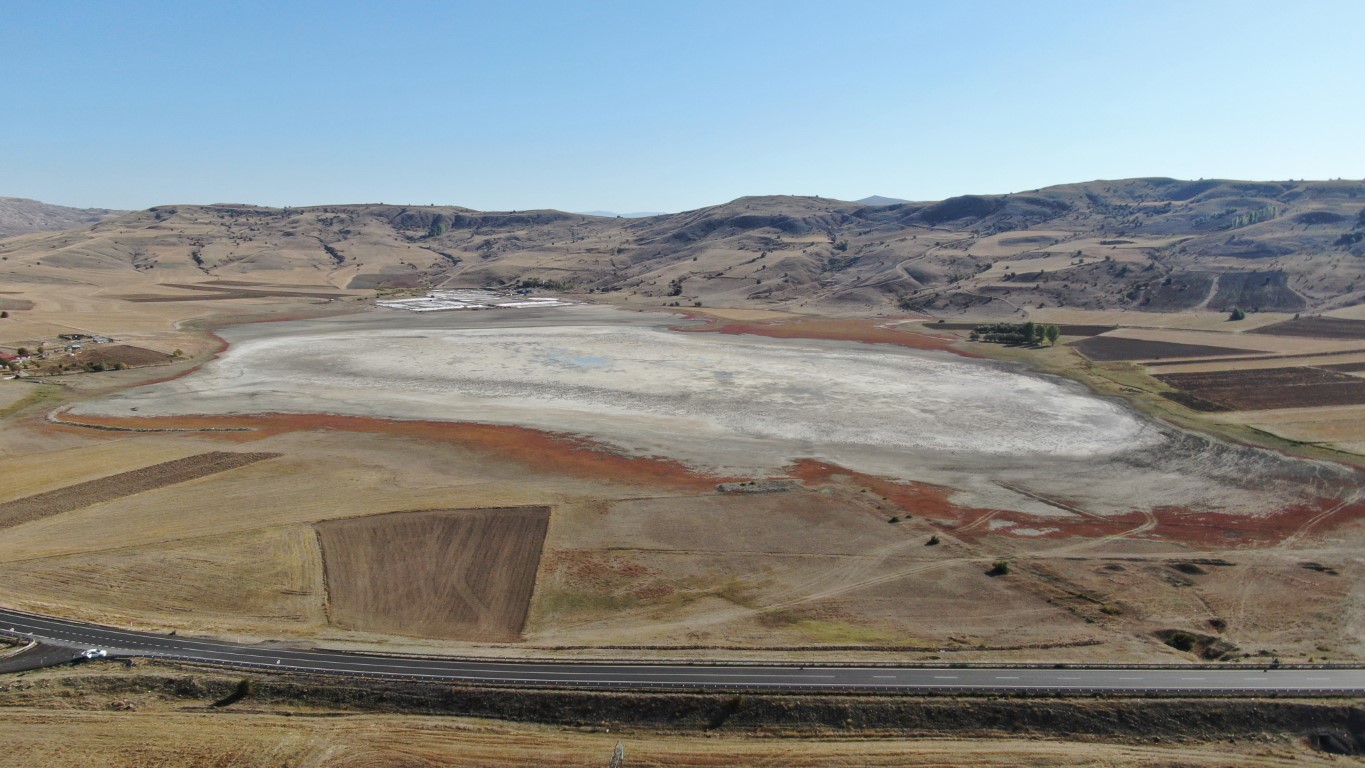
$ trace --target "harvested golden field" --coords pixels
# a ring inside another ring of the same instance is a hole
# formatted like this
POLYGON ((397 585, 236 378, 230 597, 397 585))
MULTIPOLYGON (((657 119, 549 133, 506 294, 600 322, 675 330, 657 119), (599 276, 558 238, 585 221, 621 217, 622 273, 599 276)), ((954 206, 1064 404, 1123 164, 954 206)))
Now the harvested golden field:
POLYGON ((272 453, 251 453, 211 452, 141 468, 14 500, 0 504, 0 527, 14 526, 43 517, 73 510, 234 469, 279 456, 272 453))
POLYGON ((212 714, 205 712, 118 712, 7 710, 0 731, 6 746, 3 764, 17 766, 80 766, 84 768, 141 768, 146 765, 233 768, 322 768, 397 768, 552 766, 607 766, 619 741, 628 765, 691 768, 726 768, 736 765, 846 768, 889 766, 1161 766, 1273 768, 1340 764, 1337 760, 1290 740, 1240 741, 1236 744, 1179 743, 1166 745, 1115 744, 1054 739, 855 737, 789 738, 767 735, 675 735, 511 724, 469 719, 365 715, 342 717, 302 717, 283 714, 212 714))
POLYGON ((300 525, 148 544, 131 549, 115 548, 55 557, 8 561, 5 567, 11 606, 40 611, 59 605, 75 606, 79 617, 107 624, 173 628, 181 632, 234 634, 255 622, 271 627, 277 638, 314 634, 326 628, 322 563, 313 529, 300 525))
POLYGON ((317 527, 325 561, 330 619, 340 626, 368 631, 439 638, 502 641, 517 640, 525 623, 550 515, 548 507, 442 510, 399 512, 318 523, 317 527))

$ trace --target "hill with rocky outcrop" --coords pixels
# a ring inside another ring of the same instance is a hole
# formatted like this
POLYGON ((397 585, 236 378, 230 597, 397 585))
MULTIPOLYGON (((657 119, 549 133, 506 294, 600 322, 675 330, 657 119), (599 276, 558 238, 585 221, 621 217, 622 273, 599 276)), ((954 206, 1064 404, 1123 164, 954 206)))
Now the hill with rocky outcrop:
POLYGON ((749 197, 693 211, 634 219, 608 218, 549 210, 493 212, 438 206, 341 205, 278 209, 241 205, 166 205, 109 219, 78 229, 0 241, 0 281, 5 273, 132 270, 156 284, 231 278, 374 289, 525 285, 572 292, 615 294, 634 304, 723 305, 777 308, 811 305, 853 312, 901 309, 943 314, 1008 315, 1043 306, 1088 309, 1306 311, 1353 305, 1365 301, 1365 181, 1251 182, 1151 178, 1069 184, 1007 195, 968 195, 930 203, 863 204, 816 197, 749 197))

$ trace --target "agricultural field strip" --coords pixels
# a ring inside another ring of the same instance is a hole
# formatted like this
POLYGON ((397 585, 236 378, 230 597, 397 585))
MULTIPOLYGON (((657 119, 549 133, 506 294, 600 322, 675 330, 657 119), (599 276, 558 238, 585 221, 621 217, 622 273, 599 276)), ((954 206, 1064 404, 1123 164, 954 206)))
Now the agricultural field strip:
POLYGON ((1358 348, 1342 350, 1296 354, 1246 356, 1242 357, 1223 357, 1207 360, 1163 360, 1159 361, 1149 360, 1142 364, 1148 367, 1158 367, 1188 365, 1207 365, 1231 363, 1258 362, 1268 362, 1279 363, 1299 361, 1311 361, 1320 358, 1336 357, 1354 355, 1365 355, 1365 346, 1358 348))
POLYGON ((1193 373, 1170 373, 1155 376, 1162 383, 1201 399, 1238 410, 1256 410, 1281 408, 1365 404, 1365 379, 1340 372, 1313 367, 1293 367, 1193 373))
POLYGON ((276 453, 243 453, 214 451, 165 462, 5 502, 0 504, 0 528, 10 527, 51 515, 70 511, 246 466, 264 460, 279 457, 276 453))
POLYGON ((1185 358, 1214 358, 1228 355, 1253 354, 1258 350, 1131 338, 1102 335, 1085 338, 1069 345, 1092 360, 1101 362, 1147 360, 1164 357, 1185 358))
POLYGON ((1253 329, 1247 332, 1263 335, 1287 336, 1317 339, 1344 339, 1365 340, 1365 320, 1321 317, 1297 318, 1253 329))
POLYGON ((633 664, 590 662, 498 662, 391 657, 316 650, 298 651, 145 634, 0 610, 0 627, 26 637, 49 640, 68 647, 107 647, 116 656, 148 656, 276 670, 402 678, 440 679, 518 685, 547 685, 636 689, 667 688, 855 690, 987 690, 1010 691, 1038 690, 1085 692, 1101 690, 1142 693, 1184 693, 1283 692, 1350 694, 1365 693, 1365 669, 1159 668, 972 668, 865 666, 787 666, 768 664, 633 664))

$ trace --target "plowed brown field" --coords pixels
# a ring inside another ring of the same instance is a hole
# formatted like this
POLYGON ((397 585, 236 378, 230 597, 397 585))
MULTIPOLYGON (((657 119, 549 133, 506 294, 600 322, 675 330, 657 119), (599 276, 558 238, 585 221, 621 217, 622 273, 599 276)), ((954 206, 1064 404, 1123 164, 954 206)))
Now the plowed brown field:
POLYGON ((424 637, 493 641, 516 641, 526 620, 549 519, 548 506, 491 509, 435 510, 400 512, 323 522, 316 525, 323 550, 331 622, 344 627, 424 637))
POLYGON ((1075 342, 1070 345, 1092 360, 1102 361, 1150 360, 1164 357, 1175 358, 1208 357, 1226 355, 1247 354, 1256 351, 1240 348, 1222 347, 1107 336, 1095 336, 1075 342))
POLYGON ((215 451, 166 462, 18 499, 0 504, 0 529, 81 508, 249 465, 279 455, 274 453, 240 453, 215 451))
MULTIPOLYGON (((1255 410, 1365 404, 1365 380, 1339 372, 1310 367, 1281 368, 1253 370, 1166 374, 1155 377, 1164 383, 1202 400, 1239 410, 1255 410)), ((1198 402, 1185 403, 1195 408, 1198 402)))

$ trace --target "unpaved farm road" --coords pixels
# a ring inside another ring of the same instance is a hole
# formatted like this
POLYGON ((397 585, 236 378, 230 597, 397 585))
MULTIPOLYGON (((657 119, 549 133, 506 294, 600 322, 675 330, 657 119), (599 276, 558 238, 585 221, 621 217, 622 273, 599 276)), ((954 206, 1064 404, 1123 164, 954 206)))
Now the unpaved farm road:
MULTIPOLYGON (((321 650, 298 650, 246 645, 130 631, 0 609, 0 632, 36 640, 47 655, 34 666, 68 661, 81 649, 96 647, 106 649, 111 657, 161 658, 257 669, 428 681, 443 681, 515 686, 542 686, 610 690, 695 690, 921 693, 1000 692, 1169 694, 1196 695, 1263 693, 1365 695, 1365 669, 1209 668, 956 668, 763 665, 706 663, 678 664, 489 661, 434 658, 405 658, 321 650), (67 655, 52 651, 54 647, 70 649, 67 655)), ((0 665, 0 671, 23 667, 23 654, 0 665)))

